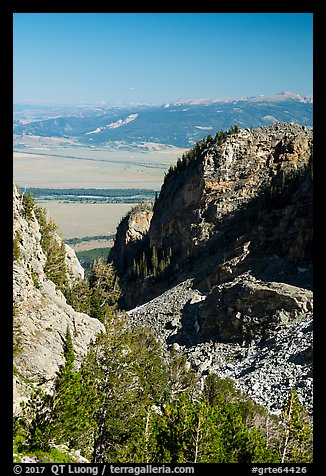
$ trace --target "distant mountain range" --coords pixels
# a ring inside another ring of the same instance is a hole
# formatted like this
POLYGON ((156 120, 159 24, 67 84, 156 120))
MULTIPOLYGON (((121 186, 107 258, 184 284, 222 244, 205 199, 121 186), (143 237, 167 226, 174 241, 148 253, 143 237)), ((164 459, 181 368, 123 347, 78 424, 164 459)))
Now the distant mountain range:
POLYGON ((313 126, 313 97, 302 97, 296 93, 283 92, 270 96, 256 96, 244 98, 203 99, 191 100, 179 100, 159 106, 137 105, 130 105, 122 107, 94 106, 52 106, 14 105, 14 133, 18 135, 33 135, 47 137, 59 137, 73 139, 82 144, 100 146, 108 144, 114 147, 145 147, 150 144, 187 148, 193 146, 196 141, 209 134, 214 135, 217 130, 227 129, 236 124, 243 128, 254 128, 281 122, 290 122, 307 126, 313 126))

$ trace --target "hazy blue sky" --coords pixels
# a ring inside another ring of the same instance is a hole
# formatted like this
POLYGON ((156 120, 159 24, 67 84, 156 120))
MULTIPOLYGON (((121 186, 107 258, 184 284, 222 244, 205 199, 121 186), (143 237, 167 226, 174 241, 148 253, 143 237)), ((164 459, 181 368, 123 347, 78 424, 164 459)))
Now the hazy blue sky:
POLYGON ((242 97, 262 94, 266 95, 286 90, 305 95, 312 95, 312 31, 313 15, 308 13, 257 14, 241 13, 95 13, 15 13, 14 18, 14 101, 26 101, 56 103, 97 103, 104 101, 110 104, 133 103, 159 104, 179 99, 242 97))

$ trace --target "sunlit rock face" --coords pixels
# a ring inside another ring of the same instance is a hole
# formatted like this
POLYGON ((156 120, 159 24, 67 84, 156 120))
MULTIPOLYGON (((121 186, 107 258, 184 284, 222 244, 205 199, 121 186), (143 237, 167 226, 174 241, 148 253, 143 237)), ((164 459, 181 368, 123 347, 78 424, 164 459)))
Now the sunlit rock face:
MULTIPOLYGON (((45 391, 51 391, 56 377, 59 370, 64 363, 64 348, 66 332, 68 327, 72 336, 76 359, 76 366, 78 367, 89 346, 99 333, 104 331, 104 326, 96 319, 91 318, 85 314, 77 312, 67 303, 65 297, 52 281, 48 279, 44 270, 46 258, 41 245, 41 233, 39 224, 33 210, 29 219, 24 218, 22 198, 14 185, 13 210, 13 226, 14 238, 19 237, 19 256, 13 261, 13 302, 14 314, 13 318, 14 332, 14 413, 20 413, 20 403, 27 400, 33 388, 41 385, 45 391)), ((66 260, 68 280, 84 277, 84 271, 71 247, 66 246, 66 260)), ((56 239, 61 242, 61 238, 58 233, 56 239)))

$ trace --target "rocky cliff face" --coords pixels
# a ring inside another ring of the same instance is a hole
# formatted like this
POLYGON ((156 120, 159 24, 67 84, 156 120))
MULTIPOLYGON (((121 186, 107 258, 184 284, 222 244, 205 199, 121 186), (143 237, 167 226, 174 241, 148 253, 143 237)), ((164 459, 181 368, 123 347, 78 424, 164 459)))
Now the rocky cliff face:
MULTIPOLYGON (((27 400, 33 387, 42 385, 44 389, 51 390, 58 371, 64 363, 63 351, 67 326, 70 330, 73 340, 77 367, 86 352, 88 347, 99 332, 104 332, 104 326, 97 320, 91 318, 85 314, 77 312, 69 305, 61 291, 48 279, 44 270, 46 258, 41 245, 41 237, 40 226, 33 210, 29 219, 24 218, 22 199, 14 185, 13 210, 13 232, 19 256, 14 260, 13 267, 14 346, 14 413, 20 412, 20 401, 27 400)), ((84 271, 74 252, 69 246, 65 245, 65 256, 68 280, 83 276, 84 271)), ((58 242, 62 241, 59 235, 55 235, 58 242)))
MULTIPOLYGON (((155 247, 159 256, 168 250, 171 256, 169 268, 172 277, 179 280, 180 271, 196 278, 203 289, 207 291, 214 285, 229 280, 249 269, 258 278, 286 281, 290 284, 311 286, 312 245, 312 129, 293 124, 284 123, 252 130, 243 130, 230 136, 221 144, 204 144, 196 154, 196 158, 181 164, 166 177, 154 209, 148 230, 137 243, 137 250, 131 246, 121 246, 133 232, 129 223, 119 227, 111 258, 116 265, 120 276, 127 275, 133 260, 140 258, 138 250, 146 251, 148 263, 151 259, 151 250, 155 247), (307 268, 306 273, 299 273, 296 267, 307 268), (127 266, 121 266, 123 259, 127 266)), ((126 302, 130 308, 158 294, 164 290, 164 282, 160 288, 157 279, 134 283, 129 281, 126 302)))
POLYGON ((210 145, 200 151, 198 159, 189 165, 167 177, 156 205, 148 235, 151 244, 158 245, 163 242, 172 247, 172 252, 179 260, 202 255, 209 246, 214 253, 218 247, 226 254, 230 254, 243 245, 245 235, 247 243, 251 242, 249 248, 264 248, 264 252, 276 253, 306 265, 311 264, 311 251, 306 242, 311 242, 311 191, 305 182, 304 173, 312 158, 312 131, 299 126, 287 124, 280 124, 250 131, 244 130, 227 138, 221 145, 210 145), (300 187, 292 182, 301 180, 305 185, 305 202, 299 206, 295 192, 300 193, 300 187), (302 208, 309 212, 309 216, 304 215, 302 208))
POLYGON ((132 267, 134 258, 140 255, 147 236, 153 214, 152 206, 149 204, 143 204, 135 207, 121 220, 115 240, 114 248, 111 250, 110 259, 114 261, 117 272, 121 275, 127 270, 132 267))
MULTIPOLYGON (((167 175, 155 205, 149 228, 137 245, 147 257, 149 272, 142 276, 131 276, 128 268, 119 269, 120 274, 127 284, 125 298, 131 319, 151 326, 167 345, 177 345, 187 352, 191 361, 202 375, 213 372, 234 377, 238 385, 255 399, 275 411, 279 410, 292 387, 297 385, 299 394, 307 407, 311 409, 312 399, 311 373, 312 335, 312 168, 313 135, 312 129, 288 123, 281 123, 253 130, 242 130, 229 136, 221 143, 203 141, 192 154, 185 157, 167 175), (154 248, 159 259, 169 251, 169 260, 159 273, 150 268, 154 248)), ((122 242, 128 230, 120 228, 117 232, 118 241, 122 242)), ((125 263, 140 257, 132 251, 125 263)), ((112 254, 114 263, 119 253, 115 245, 117 254, 112 254)), ((123 247, 124 259, 129 250, 123 247)))

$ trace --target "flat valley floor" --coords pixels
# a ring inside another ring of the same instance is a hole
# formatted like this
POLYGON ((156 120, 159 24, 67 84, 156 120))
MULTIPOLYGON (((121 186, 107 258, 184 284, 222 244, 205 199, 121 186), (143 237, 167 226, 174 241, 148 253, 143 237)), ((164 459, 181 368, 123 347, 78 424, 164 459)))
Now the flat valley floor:
POLYGON ((105 235, 107 236, 115 234, 116 228, 121 220, 134 205, 132 204, 112 204, 102 203, 104 204, 92 203, 88 204, 77 202, 67 203, 54 200, 37 201, 37 205, 47 209, 51 218, 56 222, 64 239, 78 238, 105 235))
MULTIPOLYGON (((164 179, 164 175, 170 166, 176 162, 177 158, 181 157, 185 149, 180 149, 148 145, 148 150, 122 150, 105 147, 98 148, 82 146, 70 140, 32 136, 14 137, 13 168, 14 183, 21 188, 27 187, 34 188, 67 188, 150 189, 159 191, 164 179)), ((46 200, 37 203, 49 211, 50 216, 58 225, 64 239, 76 238, 114 234, 120 221, 135 204, 110 204, 70 202, 46 200)), ((71 245, 74 249, 78 250, 109 246, 108 242, 95 240, 81 244, 71 245)))
POLYGON ((106 147, 96 148, 78 145, 71 141, 63 142, 53 138, 25 136, 21 138, 14 137, 13 169, 14 179, 17 185, 35 188, 99 188, 116 189, 131 188, 160 189, 164 176, 170 165, 175 163, 185 150, 164 146, 153 147, 146 150, 123 150, 106 147))

